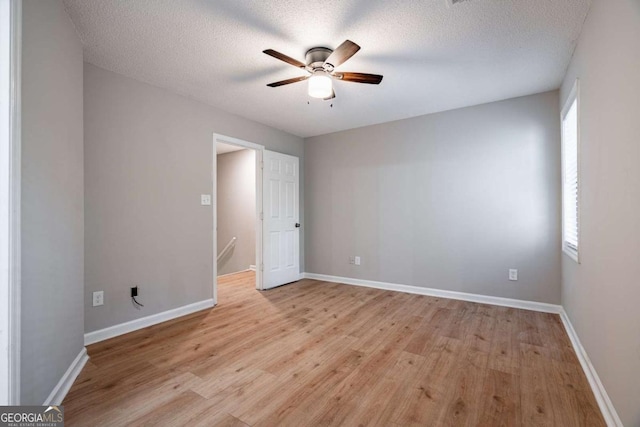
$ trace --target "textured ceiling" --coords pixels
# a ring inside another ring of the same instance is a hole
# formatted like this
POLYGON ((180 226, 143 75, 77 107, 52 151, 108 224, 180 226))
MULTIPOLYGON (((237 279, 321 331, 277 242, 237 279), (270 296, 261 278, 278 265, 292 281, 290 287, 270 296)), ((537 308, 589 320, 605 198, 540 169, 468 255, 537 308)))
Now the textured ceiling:
POLYGON ((85 60, 98 66, 189 96, 238 115, 305 137, 556 89, 560 84, 590 5, 590 0, 470 0, 451 5, 451 0, 325 0, 321 1, 283 0, 259 1, 237 0, 65 0, 65 5, 85 46, 85 60), (278 88, 265 87, 267 83, 301 75, 301 71, 262 53, 263 49, 272 48, 302 61, 307 49, 316 46, 336 47, 347 38, 358 43, 363 49, 337 70, 384 74, 380 87, 339 81, 334 84, 337 96, 332 103, 308 98, 304 82, 278 88))

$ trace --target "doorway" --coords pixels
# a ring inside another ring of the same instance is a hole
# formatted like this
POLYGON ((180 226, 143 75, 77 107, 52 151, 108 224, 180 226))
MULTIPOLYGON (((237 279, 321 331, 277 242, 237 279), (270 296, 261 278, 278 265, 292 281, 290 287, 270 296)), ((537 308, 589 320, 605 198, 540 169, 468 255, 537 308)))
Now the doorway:
POLYGON ((265 290, 297 281, 301 278, 300 269, 300 235, 301 231, 299 197, 299 161, 297 157, 266 150, 264 146, 235 138, 214 134, 213 147, 213 255, 213 294, 214 304, 218 304, 218 276, 239 271, 252 271, 255 265, 255 289, 265 290), (222 179, 233 184, 234 188, 219 191, 218 180, 218 167, 234 170, 234 166, 222 165, 228 159, 219 159, 219 153, 223 156, 244 158, 244 166, 235 166, 245 171, 243 176, 239 169, 222 179), (229 212, 223 203, 236 205, 229 212), (240 198, 234 191, 245 193, 245 197, 240 198), (253 240, 255 252, 248 250, 253 240), (251 221, 254 225, 253 230, 246 231, 251 227, 251 221), (245 224, 243 232, 239 223, 245 224), (254 258, 256 263, 247 265, 254 258), (252 181, 255 187, 249 188, 252 181), (242 186, 237 188, 240 181, 242 186))
POLYGON ((213 169, 213 221, 214 225, 213 242, 213 270, 214 280, 213 291, 214 303, 218 304, 218 292, 219 278, 243 272, 255 272, 255 289, 262 290, 262 222, 261 218, 262 204, 262 163, 264 147, 247 141, 216 134, 214 138, 213 169))
POLYGON ((216 205, 217 215, 217 242, 218 252, 217 257, 218 277, 225 276, 249 270, 256 271, 256 245, 255 241, 256 231, 256 183, 255 150, 218 142, 216 147, 217 151, 217 184, 216 193, 217 201, 216 205))

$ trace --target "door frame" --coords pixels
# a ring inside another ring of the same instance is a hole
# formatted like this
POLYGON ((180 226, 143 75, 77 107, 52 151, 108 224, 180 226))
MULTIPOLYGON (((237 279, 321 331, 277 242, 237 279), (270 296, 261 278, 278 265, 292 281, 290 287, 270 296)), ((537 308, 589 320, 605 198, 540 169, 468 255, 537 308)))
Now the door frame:
POLYGON ((265 146, 236 138, 214 133, 213 135, 212 202, 213 229, 213 295, 214 305, 217 305, 217 231, 217 158, 216 147, 218 142, 237 146, 254 150, 255 154, 256 186, 256 224, 255 228, 256 236, 256 289, 263 290, 263 273, 262 269, 263 261, 263 223, 262 219, 263 199, 262 166, 265 146))
POLYGON ((20 197, 21 193, 21 53, 22 27, 22 0, 0 0, 2 27, 9 30, 2 34, 0 50, 4 60, 8 57, 9 69, 4 71, 2 77, 2 85, 8 82, 7 91, 0 96, 5 97, 0 120, 0 139, 5 140, 1 144, 0 157, 2 165, 1 171, 3 184, 0 193, 0 216, 2 224, 2 247, 0 251, 2 298, 0 298, 0 310, 1 316, 0 325, 1 377, 7 380, 0 382, 0 405, 18 405, 20 401, 20 369, 21 271, 20 197))

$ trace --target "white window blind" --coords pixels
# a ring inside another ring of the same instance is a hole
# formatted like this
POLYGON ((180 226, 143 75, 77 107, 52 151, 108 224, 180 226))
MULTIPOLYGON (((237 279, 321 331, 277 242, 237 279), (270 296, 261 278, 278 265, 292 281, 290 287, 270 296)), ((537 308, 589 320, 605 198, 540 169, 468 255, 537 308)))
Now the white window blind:
POLYGON ((578 106, 577 83, 563 110, 562 117, 562 171, 563 217, 563 250, 574 259, 578 262, 579 234, 579 198, 578 141, 579 134, 578 129, 578 106))

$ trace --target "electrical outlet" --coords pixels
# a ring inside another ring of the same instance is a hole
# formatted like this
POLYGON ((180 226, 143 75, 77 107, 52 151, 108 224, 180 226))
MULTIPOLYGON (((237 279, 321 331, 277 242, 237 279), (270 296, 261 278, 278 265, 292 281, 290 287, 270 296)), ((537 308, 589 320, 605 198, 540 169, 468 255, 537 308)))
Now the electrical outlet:
POLYGON ((135 287, 131 287, 131 297, 137 297, 138 295, 138 288, 137 286, 135 287))
POLYGON ((104 291, 95 291, 97 292, 93 292, 93 306, 100 306, 104 305, 104 291))
POLYGON ((206 206, 211 205, 211 195, 205 194, 201 194, 201 205, 206 206))
POLYGON ((355 266, 356 265, 361 265, 361 258, 359 256, 355 256, 354 259, 355 266))
POLYGON ((518 270, 516 269, 509 269, 509 280, 512 281, 517 281, 518 279, 518 270))

